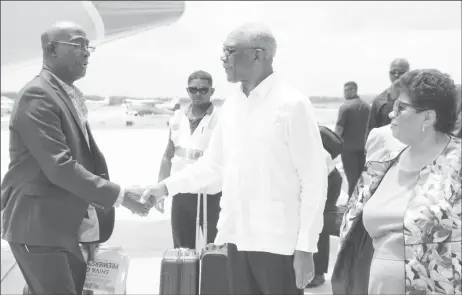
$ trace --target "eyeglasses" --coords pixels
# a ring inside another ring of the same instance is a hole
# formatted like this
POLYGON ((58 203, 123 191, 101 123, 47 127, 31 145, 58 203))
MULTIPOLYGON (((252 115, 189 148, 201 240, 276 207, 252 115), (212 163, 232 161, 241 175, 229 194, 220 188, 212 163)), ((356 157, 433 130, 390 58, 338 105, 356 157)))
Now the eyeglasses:
POLYGON ((196 94, 198 92, 201 94, 207 94, 209 92, 209 88, 207 87, 199 87, 201 88, 193 87, 188 87, 187 89, 189 93, 194 94, 196 94))
POLYGON ((245 47, 237 48, 223 47, 223 52, 226 57, 230 56, 236 53, 240 50, 257 50, 255 49, 265 50, 265 49, 258 47, 245 47))
POLYGON ((78 43, 67 42, 61 41, 51 41, 50 44, 51 42, 56 43, 70 45, 76 47, 77 47, 82 51, 86 50, 86 51, 90 52, 94 52, 96 48, 94 46, 90 46, 86 44, 78 43))
POLYGON ((395 76, 401 76, 407 72, 403 71, 389 71, 389 74, 395 76))
POLYGON ((428 110, 428 109, 420 107, 407 103, 401 101, 397 99, 396 99, 393 106, 393 112, 397 115, 398 115, 404 110, 407 108, 412 108, 420 112, 428 110))

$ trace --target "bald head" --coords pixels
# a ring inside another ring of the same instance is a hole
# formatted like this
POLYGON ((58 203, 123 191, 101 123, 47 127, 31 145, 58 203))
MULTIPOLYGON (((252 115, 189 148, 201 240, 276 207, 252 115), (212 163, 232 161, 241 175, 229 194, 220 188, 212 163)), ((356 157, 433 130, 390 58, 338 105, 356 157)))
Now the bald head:
POLYGON ((77 34, 82 36, 86 36, 84 30, 78 25, 72 22, 66 21, 61 21, 52 25, 49 29, 42 33, 41 38, 41 42, 42 50, 46 51, 46 47, 49 42, 56 41, 63 41, 67 42, 71 40, 73 36, 77 34))
POLYGON ((90 52, 88 45, 89 41, 83 29, 78 25, 71 22, 63 21, 56 23, 41 35, 41 43, 43 51, 43 62, 45 67, 52 72, 67 84, 71 84, 75 81, 85 76, 90 52))
POLYGON ((258 48, 262 49, 266 53, 266 57, 272 60, 275 55, 277 47, 277 43, 273 34, 269 28, 265 24, 261 23, 247 23, 240 26, 235 29, 229 34, 228 39, 233 39, 237 42, 246 45, 251 48, 258 48))
POLYGON ((390 65, 390 69, 397 68, 404 69, 407 71, 409 71, 410 67, 410 65, 408 61, 406 59, 402 58, 397 58, 393 60, 390 65))
POLYGON ((406 59, 402 58, 396 58, 391 62, 390 67, 389 73, 390 79, 392 83, 395 81, 405 73, 409 71, 410 69, 410 65, 408 61, 406 59))

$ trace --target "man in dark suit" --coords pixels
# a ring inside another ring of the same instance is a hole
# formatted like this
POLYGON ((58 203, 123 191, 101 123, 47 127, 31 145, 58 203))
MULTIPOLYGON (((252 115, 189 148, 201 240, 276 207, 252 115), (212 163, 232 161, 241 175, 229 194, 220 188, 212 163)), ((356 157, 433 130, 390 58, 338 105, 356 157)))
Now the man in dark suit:
POLYGON ((8 241, 13 254, 32 294, 81 294, 86 274, 86 263, 78 243, 94 245, 108 240, 111 236, 114 224, 114 207, 121 205, 138 214, 145 215, 150 209, 139 201, 140 193, 133 189, 125 189, 110 181, 106 162, 93 137, 87 121, 87 111, 82 94, 72 83, 85 75, 91 49, 85 32, 73 23, 58 23, 41 36, 43 55, 43 70, 21 90, 13 108, 10 120, 10 163, 1 185, 1 207, 3 214, 2 238, 8 241))

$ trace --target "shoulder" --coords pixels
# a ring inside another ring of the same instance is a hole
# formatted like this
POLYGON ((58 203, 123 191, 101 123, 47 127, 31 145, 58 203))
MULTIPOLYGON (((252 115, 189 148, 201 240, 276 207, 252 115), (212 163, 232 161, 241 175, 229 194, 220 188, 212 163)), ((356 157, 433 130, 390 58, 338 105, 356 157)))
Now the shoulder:
POLYGON ((309 97, 293 86, 287 82, 278 80, 273 87, 273 93, 274 93, 279 106, 283 109, 293 111, 300 111, 300 108, 308 109, 312 109, 313 105, 309 97))
POLYGON ((20 90, 19 95, 15 103, 16 108, 31 107, 35 108, 41 105, 45 105, 49 107, 56 104, 56 102, 51 94, 50 90, 47 86, 45 81, 43 81, 40 77, 36 77, 29 82, 20 90))
POLYGON ((440 166, 445 166, 453 171, 457 174, 461 174, 461 163, 462 157, 461 152, 461 139, 456 137, 451 136, 451 138, 447 146, 443 152, 440 157, 442 161, 440 166))

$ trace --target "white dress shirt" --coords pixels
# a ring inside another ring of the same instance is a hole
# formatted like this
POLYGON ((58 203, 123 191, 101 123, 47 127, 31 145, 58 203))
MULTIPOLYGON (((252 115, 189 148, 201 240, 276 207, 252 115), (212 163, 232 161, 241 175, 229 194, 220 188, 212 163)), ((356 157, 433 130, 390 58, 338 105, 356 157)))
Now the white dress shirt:
POLYGON ((308 97, 278 79, 273 73, 262 82, 246 97, 242 90, 227 99, 220 112, 220 116, 209 146, 202 157, 194 164, 189 166, 179 173, 165 180, 169 195, 196 190, 206 186, 218 178, 222 176, 223 189, 216 244, 235 243, 239 251, 259 251, 292 256, 295 250, 317 253, 317 241, 323 225, 323 214, 327 193, 327 179, 328 175, 325 155, 313 107, 308 97))

